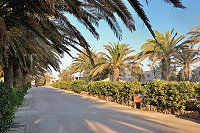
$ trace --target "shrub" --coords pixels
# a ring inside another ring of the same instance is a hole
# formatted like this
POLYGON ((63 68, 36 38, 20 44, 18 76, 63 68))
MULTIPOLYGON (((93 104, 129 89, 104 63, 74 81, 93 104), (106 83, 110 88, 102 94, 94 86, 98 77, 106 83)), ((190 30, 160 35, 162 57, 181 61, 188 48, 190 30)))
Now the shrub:
POLYGON ((30 87, 30 86, 31 85, 28 84, 18 87, 13 88, 13 90, 14 98, 13 98, 15 106, 20 106, 18 105, 22 104, 22 102, 27 91, 30 87))
POLYGON ((30 86, 30 84, 25 85, 20 87, 12 88, 8 87, 5 83, 0 83, 0 115, 0 131, 1 133, 5 132, 7 128, 8 128, 12 125, 13 121, 12 120, 14 116, 15 108, 16 106, 20 105, 23 99, 25 94, 26 94, 27 90, 30 86))
POLYGON ((93 82, 89 82, 88 85, 88 89, 89 93, 95 94, 101 96, 99 95, 110 96, 114 96, 112 97, 119 95, 119 92, 118 94, 120 87, 120 82, 114 83, 116 82, 106 81, 91 81, 93 82))
POLYGON ((136 81, 119 82, 103 81, 92 81, 87 84, 86 81, 82 80, 75 80, 77 81, 63 82, 58 82, 51 84, 55 87, 59 87, 62 89, 68 89, 73 91, 79 93, 82 91, 90 92, 88 93, 93 94, 100 96, 104 95, 105 96, 112 96, 115 100, 126 101, 131 100, 133 94, 137 94, 144 93, 144 102, 148 105, 150 104, 158 106, 163 109, 169 109, 169 108, 173 110, 183 109, 192 110, 200 110, 200 84, 198 83, 191 82, 187 81, 180 82, 168 81, 154 81, 148 85, 147 84, 144 88, 141 83, 136 81))
POLYGON ((130 100, 131 100, 131 99, 133 95, 134 94, 143 93, 143 88, 140 82, 134 81, 130 82, 130 81, 125 82, 127 83, 121 84, 124 86, 119 90, 120 96, 120 98, 123 100, 127 100, 125 101, 130 100))
POLYGON ((66 81, 68 82, 60 82, 60 87, 61 89, 70 90, 72 87, 72 82, 70 81, 66 81))
POLYGON ((107 96, 111 96, 115 98, 115 99, 130 100, 133 94, 137 93, 141 93, 143 92, 143 88, 140 82, 132 81, 134 82, 129 82, 129 81, 125 83, 124 82, 120 82, 102 81, 92 81, 87 84, 86 81, 82 80, 75 80, 77 81, 63 82, 55 82, 51 85, 55 87, 59 87, 62 89, 69 89, 75 92, 79 93, 82 91, 86 91, 90 93, 90 94, 94 94, 100 96, 102 95, 107 96))
POLYGON ((60 86, 60 82, 53 82, 51 85, 54 87, 59 88, 60 86))
POLYGON ((171 82, 165 81, 154 81, 148 85, 145 86, 146 90, 144 100, 146 104, 152 104, 160 107, 164 109, 166 108, 170 108, 174 110, 181 109, 185 109, 186 103, 188 103, 189 100, 194 100, 195 98, 195 92, 197 84, 193 82, 186 81, 182 82, 178 82, 170 81, 171 82))
POLYGON ((0 98, 0 132, 4 132, 12 123, 12 120, 14 116, 14 108, 15 106, 13 104, 14 93, 11 91, 13 91, 12 88, 8 87, 5 83, 0 83, 0 95, 1 93, 0 98))
POLYGON ((84 80, 75 80, 77 81, 73 81, 71 84, 71 90, 77 93, 81 93, 81 92, 83 89, 83 85, 87 84, 86 83, 86 81, 84 80))
POLYGON ((197 107, 199 112, 200 112, 200 84, 198 81, 195 85, 195 91, 194 96, 195 100, 194 103, 196 107, 197 107))

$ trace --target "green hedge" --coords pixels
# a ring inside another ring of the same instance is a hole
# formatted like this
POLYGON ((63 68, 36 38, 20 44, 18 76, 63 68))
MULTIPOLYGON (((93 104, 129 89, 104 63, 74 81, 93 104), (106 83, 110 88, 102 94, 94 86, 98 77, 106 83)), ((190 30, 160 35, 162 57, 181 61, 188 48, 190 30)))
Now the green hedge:
POLYGON ((5 83, 0 83, 0 133, 4 133, 6 130, 7 129, 13 124, 13 120, 12 119, 14 118, 15 108, 20 105, 23 99, 25 94, 26 94, 28 88, 30 88, 30 85, 28 84, 20 87, 12 88, 8 87, 5 83))
POLYGON ((154 81, 148 85, 145 86, 146 92, 144 96, 144 100, 147 105, 150 104, 152 104, 160 107, 164 109, 169 109, 169 108, 173 110, 185 109, 187 104, 185 103, 195 104, 193 105, 187 105, 190 106, 196 106, 196 109, 194 110, 198 110, 199 105, 199 92, 200 86, 198 82, 197 83, 186 81, 182 82, 178 82, 170 81, 171 82, 165 81, 154 81))
POLYGON ((89 94, 94 94, 100 96, 104 95, 105 96, 111 96, 116 100, 126 101, 131 100, 133 94, 139 94, 144 93, 144 99, 145 105, 149 105, 149 104, 157 106, 163 109, 182 110, 184 109, 189 110, 200 110, 200 85, 198 81, 197 83, 186 81, 182 82, 166 81, 154 81, 144 87, 142 85, 140 82, 133 81, 133 82, 128 81, 126 82, 122 82, 100 81, 94 81, 86 83, 85 81, 81 80, 75 80, 77 81, 63 82, 56 82, 51 85, 55 87, 60 87, 61 89, 65 89, 72 90, 72 91, 80 93, 81 91, 85 91, 91 93, 89 94))
POLYGON ((79 93, 84 90, 83 87, 85 84, 86 86, 86 81, 82 80, 77 80, 75 81, 61 82, 56 82, 52 83, 52 86, 58 88, 64 89, 67 90, 71 90, 75 92, 79 93))
POLYGON ((143 87, 142 87, 140 82, 120 82, 102 81, 92 81, 88 83, 85 82, 87 81, 81 80, 75 80, 77 81, 60 82, 56 82, 52 83, 52 86, 55 87, 68 90, 71 90, 75 92, 80 93, 81 91, 85 91, 91 93, 89 94, 94 94, 100 96, 102 95, 107 96, 111 96, 115 98, 116 99, 126 100, 130 100, 133 94, 138 93, 142 93, 143 91, 143 87))

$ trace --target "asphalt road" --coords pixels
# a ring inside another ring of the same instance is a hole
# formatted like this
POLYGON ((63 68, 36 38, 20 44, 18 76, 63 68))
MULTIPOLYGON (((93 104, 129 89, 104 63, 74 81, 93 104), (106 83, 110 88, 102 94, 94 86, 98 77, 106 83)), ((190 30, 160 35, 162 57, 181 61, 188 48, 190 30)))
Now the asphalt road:
POLYGON ((74 93, 53 88, 41 87, 36 88, 34 87, 29 90, 27 95, 25 96, 25 100, 23 104, 16 113, 16 123, 14 128, 10 129, 9 133, 75 133, 146 133, 144 132, 150 133, 154 132, 161 133, 171 133, 175 132, 186 133, 200 133, 200 124, 192 121, 179 118, 173 115, 167 115, 155 112, 143 111, 132 109, 131 107, 123 106, 118 104, 95 99, 90 97, 82 96, 74 93))

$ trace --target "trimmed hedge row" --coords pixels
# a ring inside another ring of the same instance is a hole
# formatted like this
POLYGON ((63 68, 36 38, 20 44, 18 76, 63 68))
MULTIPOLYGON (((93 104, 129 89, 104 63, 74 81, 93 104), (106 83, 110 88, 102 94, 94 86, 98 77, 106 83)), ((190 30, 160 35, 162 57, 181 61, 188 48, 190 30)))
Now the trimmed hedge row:
POLYGON ((134 82, 136 81, 130 82, 120 82, 102 81, 94 81, 87 83, 86 81, 82 80, 75 80, 77 81, 59 82, 55 82, 51 85, 54 87, 60 88, 62 89, 71 90, 78 93, 81 93, 81 91, 85 91, 91 93, 89 94, 94 94, 100 96, 102 95, 107 96, 111 96, 115 99, 117 100, 126 101, 131 100, 133 94, 143 93, 144 90, 140 82, 134 82))
POLYGON ((11 88, 9 87, 4 83, 0 83, 0 133, 4 133, 13 123, 14 114, 15 112, 15 108, 21 104, 23 100, 24 96, 29 88, 30 88, 30 84, 25 85, 20 87, 11 88))
POLYGON ((82 91, 90 92, 88 93, 93 94, 100 96, 110 96, 117 100, 125 101, 132 100, 132 98, 133 94, 144 93, 144 101, 145 105, 154 105, 159 107, 163 109, 182 110, 196 110, 200 111, 200 84, 198 81, 197 83, 186 81, 181 82, 167 81, 158 81, 156 80, 149 84, 143 87, 141 83, 133 81, 133 82, 128 81, 126 82, 121 82, 101 81, 97 81, 87 82, 83 80, 75 80, 77 81, 61 82, 56 82, 51 85, 58 88, 59 88, 73 91, 79 93, 82 91))
POLYGON ((200 88, 200 84, 198 81, 197 83, 186 81, 177 82, 171 81, 170 82, 166 81, 154 81, 148 85, 145 86, 145 88, 146 92, 144 96, 144 102, 148 105, 150 104, 155 105, 163 109, 182 110, 196 110, 200 111, 199 109, 200 105, 199 98, 200 100, 200 92, 199 94, 200 88))

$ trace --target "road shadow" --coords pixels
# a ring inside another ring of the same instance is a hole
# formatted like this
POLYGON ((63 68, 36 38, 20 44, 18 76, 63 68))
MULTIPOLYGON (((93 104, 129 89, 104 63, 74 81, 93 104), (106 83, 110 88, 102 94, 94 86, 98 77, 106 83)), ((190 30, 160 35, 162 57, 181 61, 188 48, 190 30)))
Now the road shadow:
MULTIPOLYGON (((177 118, 185 120, 191 121, 195 123, 200 124, 200 117, 198 118, 191 118, 186 115, 188 114, 183 114, 185 115, 176 115, 177 118)), ((188 115, 190 115, 189 113, 188 115)))
MULTIPOLYGON (((160 132, 164 133, 171 132, 171 127, 162 123, 161 123, 154 121, 148 119, 148 117, 144 118, 143 116, 139 115, 132 114, 129 112, 122 112, 122 110, 126 110, 128 108, 125 106, 118 105, 114 106, 112 105, 111 107, 107 106, 107 102, 99 102, 88 97, 85 97, 75 93, 71 92, 68 91, 67 93, 62 90, 54 89, 53 92, 54 90, 57 95, 65 95, 70 96, 70 99, 75 99, 80 102, 78 104, 79 108, 83 111, 81 116, 78 116, 79 120, 78 124, 77 121, 72 119, 74 119, 77 115, 75 110, 73 113, 73 107, 68 111, 72 111, 71 112, 70 116, 68 113, 64 114, 62 114, 61 118, 69 118, 69 127, 77 127, 73 125, 77 125, 78 129, 82 125, 88 126, 93 132, 101 129, 102 132, 108 132, 112 131, 117 132, 131 131, 138 132, 160 132), (80 105, 85 105, 83 106, 80 105), (103 118, 101 119, 98 118, 103 118)), ((76 104, 76 102, 75 101, 71 101, 72 103, 76 104)), ((72 131, 76 129, 71 129, 72 131)), ((80 113, 80 111, 77 112, 80 113)))
MULTIPOLYGON (((58 118, 60 119, 56 122, 58 123, 54 122, 57 128, 53 128, 52 132, 53 133, 53 130, 59 133, 91 133, 117 133, 115 132, 124 133, 138 133, 136 132, 143 133, 149 132, 165 133, 174 132, 175 128, 168 125, 171 124, 165 124, 162 122, 158 122, 160 118, 154 117, 152 121, 152 116, 144 115, 136 111, 130 107, 120 105, 115 103, 109 104, 105 101, 100 100, 100 101, 94 99, 90 97, 82 96, 78 94, 71 92, 67 92, 59 89, 53 88, 49 88, 41 87, 37 89, 33 89, 31 93, 34 93, 39 100, 41 96, 43 101, 48 101, 49 105, 47 106, 50 112, 43 112, 44 115, 47 115, 58 118), (59 100, 54 99, 60 99, 59 100)), ((43 115, 37 120, 30 124, 40 124, 40 122, 45 122, 43 115)), ((184 130, 178 129, 179 132, 187 132, 184 130)))

